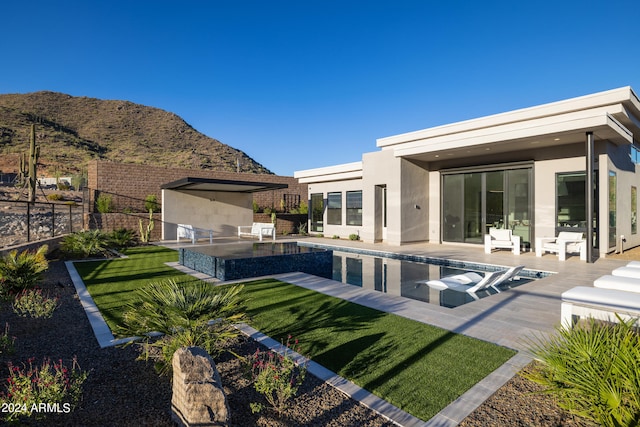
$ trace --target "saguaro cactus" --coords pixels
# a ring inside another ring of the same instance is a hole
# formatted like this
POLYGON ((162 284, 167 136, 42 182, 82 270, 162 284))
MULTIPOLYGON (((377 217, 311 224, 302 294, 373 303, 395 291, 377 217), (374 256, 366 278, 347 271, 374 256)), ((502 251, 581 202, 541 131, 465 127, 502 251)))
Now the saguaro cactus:
POLYGON ((35 200, 37 180, 36 175, 37 163, 39 156, 40 147, 36 146, 35 139, 35 124, 31 124, 31 128, 29 158, 27 184, 28 182, 28 202, 34 202, 35 200))

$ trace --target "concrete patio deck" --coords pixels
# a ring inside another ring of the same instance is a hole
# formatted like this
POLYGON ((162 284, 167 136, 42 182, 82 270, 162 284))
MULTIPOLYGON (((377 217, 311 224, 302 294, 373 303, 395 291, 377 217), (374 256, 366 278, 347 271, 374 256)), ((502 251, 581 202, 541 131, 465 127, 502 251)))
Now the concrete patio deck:
MULTIPOLYGON (((527 252, 517 256, 508 251, 496 251, 485 255, 483 248, 466 245, 418 243, 400 246, 392 246, 380 243, 372 244, 361 242, 308 237, 299 239, 277 239, 281 241, 303 240, 307 242, 333 246, 449 259, 506 266, 523 265, 527 268, 555 273, 549 276, 456 308, 448 308, 352 286, 346 286, 337 282, 300 273, 278 274, 278 279, 360 304, 430 324, 454 332, 463 334, 518 350, 518 354, 501 367, 471 389, 430 420, 423 422, 392 410, 382 414, 402 425, 455 426, 533 359, 527 351, 527 339, 553 332, 560 322, 561 293, 575 286, 592 286, 594 280, 620 266, 624 265, 627 261, 603 258, 591 263, 580 261, 579 256, 572 256, 562 263, 554 253, 537 258, 533 252, 527 252)), ((237 243, 238 239, 220 239, 216 244, 237 243)), ((169 242, 162 243, 169 247, 177 247, 169 242)))

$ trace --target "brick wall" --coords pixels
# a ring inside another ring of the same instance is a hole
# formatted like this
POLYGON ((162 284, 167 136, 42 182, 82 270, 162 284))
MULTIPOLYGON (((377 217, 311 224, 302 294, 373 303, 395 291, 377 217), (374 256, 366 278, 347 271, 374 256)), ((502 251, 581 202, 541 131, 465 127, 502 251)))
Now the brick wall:
MULTIPOLYGON (((306 224, 307 222, 307 214, 288 214, 276 213, 276 235, 293 234, 298 232, 298 228, 301 223, 306 224)), ((271 215, 262 213, 254 213, 254 222, 271 223, 271 215)))
MULTIPOLYGON (((87 214, 87 223, 90 229, 99 229, 107 233, 122 228, 132 230, 139 238, 140 228, 140 219, 141 221, 145 230, 149 220, 148 214, 137 214, 111 213, 103 214, 97 213, 87 214)), ((153 214, 154 222, 154 227, 150 234, 150 241, 161 241, 162 228, 161 223, 161 214, 153 214)))
POLYGON ((299 196, 300 200, 306 202, 307 194, 307 184, 299 184, 295 178, 275 175, 241 173, 193 169, 166 168, 146 165, 128 164, 94 160, 88 163, 88 186, 90 190, 89 201, 90 211, 94 210, 95 200, 101 192, 111 194, 115 205, 125 207, 132 207, 134 211, 138 211, 140 206, 144 207, 144 199, 153 193, 159 202, 161 198, 161 185, 189 177, 286 184, 289 188, 254 193, 254 200, 260 207, 274 207, 280 210, 280 201, 285 199, 285 195, 294 195, 299 196))

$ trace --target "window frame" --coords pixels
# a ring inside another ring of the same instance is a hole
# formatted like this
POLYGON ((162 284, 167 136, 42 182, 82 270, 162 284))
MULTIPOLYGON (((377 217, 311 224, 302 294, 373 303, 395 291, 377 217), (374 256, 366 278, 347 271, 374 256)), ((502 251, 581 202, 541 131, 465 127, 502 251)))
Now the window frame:
POLYGON ((327 192, 327 225, 342 225, 342 192, 327 192))
POLYGON ((355 190, 351 191, 346 191, 346 225, 355 226, 362 226, 362 207, 363 203, 362 198, 362 190, 355 190), (350 206, 353 204, 353 198, 356 194, 359 195, 354 206, 350 206))

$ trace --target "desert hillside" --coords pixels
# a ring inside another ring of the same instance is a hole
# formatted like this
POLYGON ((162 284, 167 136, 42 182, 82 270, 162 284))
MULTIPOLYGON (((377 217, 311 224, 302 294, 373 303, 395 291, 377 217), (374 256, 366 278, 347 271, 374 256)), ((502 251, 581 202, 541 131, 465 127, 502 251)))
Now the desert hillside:
POLYGON ((25 94, 0 94, 0 172, 10 173, 17 171, 20 153, 28 151, 31 124, 36 124, 36 141, 40 148, 39 169, 46 173, 77 173, 83 170, 88 160, 95 159, 170 167, 236 171, 251 173, 272 173, 243 152, 197 131, 177 115, 160 109, 124 101, 77 97, 55 92, 36 92, 25 94))

